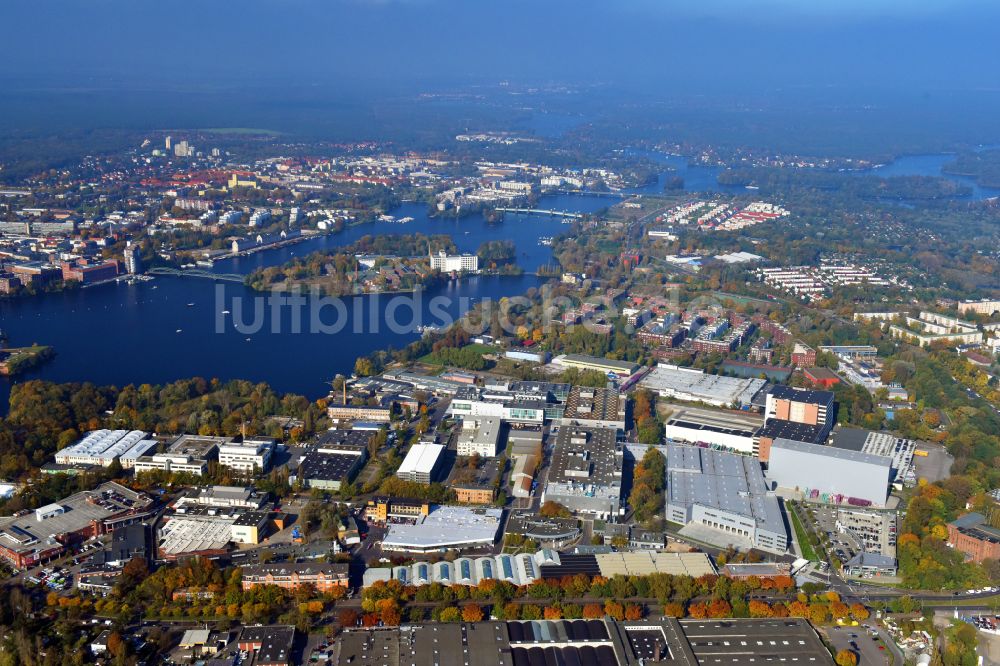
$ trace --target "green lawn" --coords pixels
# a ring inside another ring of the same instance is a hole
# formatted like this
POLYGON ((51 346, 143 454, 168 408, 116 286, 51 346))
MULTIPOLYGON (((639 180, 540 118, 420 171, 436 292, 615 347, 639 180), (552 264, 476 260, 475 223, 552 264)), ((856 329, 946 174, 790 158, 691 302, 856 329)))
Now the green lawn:
POLYGON ((796 535, 796 539, 799 543, 802 553, 802 557, 811 561, 821 561, 813 547, 804 528, 801 523, 796 510, 790 510, 789 512, 796 535))

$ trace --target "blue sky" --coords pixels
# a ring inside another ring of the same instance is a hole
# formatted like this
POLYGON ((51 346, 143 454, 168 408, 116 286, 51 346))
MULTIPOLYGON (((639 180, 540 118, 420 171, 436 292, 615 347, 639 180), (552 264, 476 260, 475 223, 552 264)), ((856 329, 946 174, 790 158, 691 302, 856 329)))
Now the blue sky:
POLYGON ((635 87, 673 87, 686 91, 763 86, 862 86, 925 89, 1000 87, 1000 52, 994 32, 1000 21, 1000 3, 977 0, 505 0, 246 0, 236 3, 220 0, 5 0, 0 5, 0 23, 9 27, 0 46, 0 76, 60 80, 93 76, 108 83, 142 80, 212 84, 252 80, 277 80, 292 83, 368 83, 391 86, 461 83, 496 80, 606 82, 635 87))

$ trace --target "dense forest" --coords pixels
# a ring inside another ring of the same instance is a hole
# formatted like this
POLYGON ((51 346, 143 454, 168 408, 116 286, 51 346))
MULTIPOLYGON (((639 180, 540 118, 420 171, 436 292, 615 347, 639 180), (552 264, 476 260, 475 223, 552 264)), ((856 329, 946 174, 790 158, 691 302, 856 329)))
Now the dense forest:
POLYGON ((331 252, 323 251, 314 252, 304 257, 296 257, 280 265, 256 270, 245 277, 245 284, 255 290, 262 292, 281 285, 318 286, 325 295, 345 295, 354 292, 354 275, 360 271, 357 255, 377 255, 387 257, 375 263, 376 268, 391 264, 389 257, 401 258, 402 265, 409 266, 412 258, 422 262, 422 272, 406 275, 401 288, 411 288, 419 282, 424 284, 437 278, 430 273, 427 260, 428 250, 436 251, 455 252, 455 245, 449 235, 366 235, 354 243, 331 252))
POLYGON ((944 165, 942 169, 945 173, 973 177, 979 186, 994 188, 1000 188, 1000 150, 995 149, 961 154, 952 161, 944 165))

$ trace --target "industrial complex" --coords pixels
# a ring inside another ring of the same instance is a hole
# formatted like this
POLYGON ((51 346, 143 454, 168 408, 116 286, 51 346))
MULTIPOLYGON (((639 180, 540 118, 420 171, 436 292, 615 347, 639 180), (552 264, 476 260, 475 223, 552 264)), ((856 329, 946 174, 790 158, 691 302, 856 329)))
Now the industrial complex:
POLYGON ((552 456, 552 460, 542 501, 555 501, 575 512, 590 514, 603 519, 615 519, 622 506, 622 487, 623 451, 617 440, 616 430, 609 428, 592 428, 577 426, 564 426, 559 429, 552 456))
POLYGON ((796 491, 809 498, 825 497, 838 504, 845 498, 848 503, 860 506, 885 506, 891 479, 892 458, 841 448, 780 439, 772 443, 767 474, 767 481, 772 487, 796 491))
POLYGON ((687 402, 693 402, 722 407, 751 405, 756 397, 767 385, 766 380, 735 378, 709 374, 701 370, 663 364, 659 364, 639 382, 640 386, 650 389, 661 396, 687 402))
POLYGON ((382 542, 382 549, 388 551, 401 551, 415 553, 441 552, 458 547, 466 548, 491 547, 497 540, 503 510, 494 508, 469 508, 443 505, 433 507, 427 515, 417 517, 413 523, 395 522, 389 525, 388 531, 382 542))
POLYGON ((753 547, 773 553, 783 554, 788 548, 788 529, 777 498, 768 490, 759 464, 755 458, 725 452, 678 444, 669 444, 667 448, 667 519, 681 525, 692 526, 704 540, 723 546, 753 547))

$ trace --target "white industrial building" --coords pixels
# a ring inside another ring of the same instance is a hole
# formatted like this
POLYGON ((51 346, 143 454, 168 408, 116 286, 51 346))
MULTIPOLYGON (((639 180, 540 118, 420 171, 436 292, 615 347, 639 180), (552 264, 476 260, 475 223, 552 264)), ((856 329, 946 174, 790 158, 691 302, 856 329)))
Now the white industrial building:
POLYGON ((246 439, 241 442, 231 442, 220 446, 218 452, 219 464, 234 469, 244 474, 262 473, 268 471, 275 444, 274 439, 246 439))
POLYGON ((754 435, 763 423, 763 419, 758 416, 748 414, 692 408, 681 408, 672 413, 665 424, 665 435, 667 439, 693 443, 703 443, 748 454, 754 451, 754 435))
POLYGON ((769 483, 778 488, 798 491, 808 498, 837 503, 845 502, 857 505, 869 504, 880 507, 885 505, 891 478, 892 458, 853 450, 778 438, 771 444, 767 478, 769 483))
POLYGON ((671 444, 667 448, 667 486, 666 515, 668 520, 685 526, 681 533, 721 546, 751 547, 782 555, 788 549, 788 532, 777 497, 768 490, 759 462, 755 458, 687 445, 671 444))
POLYGON ((702 370, 666 364, 659 364, 639 382, 640 386, 653 391, 661 396, 689 402, 699 402, 716 406, 742 406, 751 404, 753 397, 768 384, 765 380, 737 378, 708 374, 702 370))
POLYGON ((382 551, 398 551, 424 553, 444 551, 457 548, 467 549, 481 547, 492 547, 497 538, 501 523, 502 509, 481 507, 471 508, 452 506, 436 506, 425 516, 418 517, 414 524, 391 523, 381 545, 382 551))
POLYGON ((200 488, 194 493, 177 501, 180 506, 186 504, 228 508, 241 508, 253 510, 260 509, 266 498, 266 493, 262 493, 251 487, 245 487, 215 485, 200 488))
POLYGON ((462 456, 469 456, 478 455, 485 458, 491 458, 497 455, 499 447, 502 423, 500 418, 487 416, 485 417, 464 419, 462 423, 462 430, 457 443, 457 455, 462 456))
POLYGON ((147 437, 147 433, 142 431, 114 430, 101 429, 90 432, 76 443, 57 452, 55 456, 56 463, 63 465, 97 465, 105 467, 110 466, 116 458, 125 469, 134 466, 136 458, 156 447, 157 442, 147 437))
POLYGON ((553 550, 542 550, 533 554, 525 553, 514 555, 505 554, 475 558, 461 557, 451 562, 442 561, 436 563, 420 562, 407 566, 369 568, 364 572, 363 586, 368 587, 379 581, 396 580, 407 586, 418 586, 437 583, 447 586, 456 585, 477 586, 481 581, 490 579, 506 581, 518 586, 528 585, 541 578, 540 567, 548 565, 559 565, 560 555, 553 550))
POLYGON ((557 434, 542 500, 556 502, 577 513, 590 514, 604 520, 614 520, 622 508, 622 476, 624 453, 617 440, 616 429, 610 428, 573 426, 563 425, 557 434))
POLYGON ((440 444, 426 443, 417 443, 412 445, 396 473, 397 477, 403 480, 428 484, 433 481, 443 460, 443 454, 446 447, 440 444))
POLYGON ((492 417, 508 422, 535 424, 542 425, 553 406, 543 396, 531 397, 520 393, 504 390, 485 390, 472 386, 464 386, 456 392, 448 409, 448 414, 462 420, 492 417))
POLYGON ((170 444, 166 453, 151 455, 144 455, 137 458, 134 467, 136 473, 158 470, 170 473, 185 473, 200 476, 207 473, 208 461, 216 459, 219 447, 232 443, 232 438, 205 436, 185 434, 178 437, 170 444))
POLYGON ((135 461, 134 468, 136 473, 155 471, 163 471, 169 473, 184 473, 202 477, 207 471, 207 461, 195 459, 188 455, 164 453, 151 456, 142 456, 135 461))
POLYGON ((839 427, 833 431, 830 446, 857 451, 878 456, 884 456, 891 459, 892 483, 907 486, 916 485, 917 481, 914 463, 914 458, 917 442, 888 432, 878 432, 855 428, 839 427))

